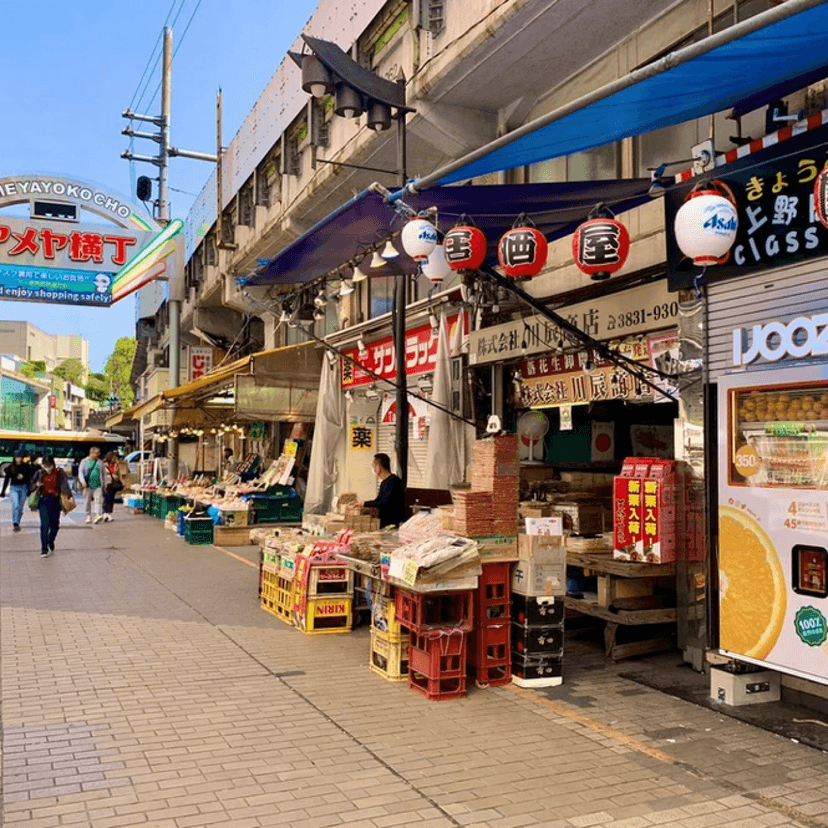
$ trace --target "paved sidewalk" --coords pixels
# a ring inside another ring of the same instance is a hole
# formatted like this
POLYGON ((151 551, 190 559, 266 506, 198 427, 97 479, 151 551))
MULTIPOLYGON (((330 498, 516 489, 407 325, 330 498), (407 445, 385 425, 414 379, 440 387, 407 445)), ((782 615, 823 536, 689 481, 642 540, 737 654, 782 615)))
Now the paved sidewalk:
POLYGON ((86 528, 77 512, 64 521, 54 556, 40 560, 34 517, 26 514, 23 533, 11 534, 8 503, 0 501, 0 633, 4 826, 61 826, 182 828, 207 826, 305 828, 368 828, 465 826, 571 828, 702 828, 706 826, 828 826, 828 755, 623 679, 600 658, 566 657, 564 686, 536 692, 512 687, 470 691, 467 700, 431 703, 399 684, 386 683, 367 669, 369 632, 362 628, 350 635, 304 636, 257 607, 257 550, 187 546, 153 518, 127 515, 116 506, 116 522, 86 528))

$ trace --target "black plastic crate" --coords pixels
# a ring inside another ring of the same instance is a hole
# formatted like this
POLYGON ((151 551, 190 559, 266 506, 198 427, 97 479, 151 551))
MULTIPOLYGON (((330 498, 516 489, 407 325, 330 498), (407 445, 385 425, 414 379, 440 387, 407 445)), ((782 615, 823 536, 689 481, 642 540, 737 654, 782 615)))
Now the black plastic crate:
POLYGON ((516 593, 512 593, 512 620, 525 625, 557 625, 562 623, 564 619, 564 596, 542 596, 538 597, 526 596, 516 593))
POLYGON ((522 680, 558 678, 562 677, 563 656, 525 655, 519 654, 512 650, 512 676, 522 680))
POLYGON ((547 655, 551 656, 563 654, 564 628, 562 624, 554 625, 533 625, 521 624, 512 622, 511 641, 512 650, 522 655, 547 655))

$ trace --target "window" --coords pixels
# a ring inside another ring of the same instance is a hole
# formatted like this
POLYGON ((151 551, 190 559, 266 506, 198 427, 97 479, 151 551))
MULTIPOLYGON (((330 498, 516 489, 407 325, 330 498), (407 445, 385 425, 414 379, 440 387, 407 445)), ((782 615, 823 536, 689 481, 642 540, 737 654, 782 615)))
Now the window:
POLYGON ((383 276, 381 277, 373 277, 367 281, 369 288, 369 318, 375 318, 392 311, 396 276, 383 276))
POLYGON ((528 169, 530 183, 616 179, 618 175, 618 144, 612 143, 564 157, 549 160, 530 165, 528 169))

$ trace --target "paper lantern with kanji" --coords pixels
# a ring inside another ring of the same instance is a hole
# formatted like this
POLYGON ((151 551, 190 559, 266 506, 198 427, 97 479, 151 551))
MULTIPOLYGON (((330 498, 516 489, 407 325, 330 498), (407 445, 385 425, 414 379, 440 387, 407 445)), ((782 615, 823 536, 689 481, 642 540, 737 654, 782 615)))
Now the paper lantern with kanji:
POLYGON ((816 178, 814 184, 814 203, 816 215, 821 223, 828 228, 828 168, 824 168, 816 178))
POLYGON ((531 225, 518 222, 519 226, 515 226, 504 234, 500 239, 498 245, 498 261, 505 274, 512 278, 534 277, 542 270, 546 263, 548 252, 548 244, 546 238, 538 229, 531 225))
POLYGON ((630 243, 628 231, 622 223, 611 217, 598 217, 589 219, 578 227, 573 235, 572 244, 573 257, 578 268, 596 281, 607 279, 624 266, 628 256, 630 243))
POLYGON ((704 189, 692 193, 675 214, 674 229, 676 242, 682 253, 693 261, 695 265, 704 267, 720 264, 724 262, 735 240, 738 226, 738 215, 734 202, 713 189, 704 189))
POLYGON ((480 229, 472 225, 461 224, 446 232, 444 239, 444 249, 446 262, 452 270, 476 270, 481 267, 486 257, 487 249, 487 239, 480 229))
POLYGON ((416 261, 426 261, 436 245, 438 237, 437 228, 425 218, 419 217, 413 217, 404 227, 401 234, 401 242, 406 253, 416 261))

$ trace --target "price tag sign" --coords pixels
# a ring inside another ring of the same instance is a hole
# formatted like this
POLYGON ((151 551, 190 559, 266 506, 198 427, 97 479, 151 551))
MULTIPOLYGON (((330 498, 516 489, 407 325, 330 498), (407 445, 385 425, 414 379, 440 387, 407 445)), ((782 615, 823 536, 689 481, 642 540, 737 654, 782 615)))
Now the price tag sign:
POLYGON ((759 471, 761 459, 756 450, 751 446, 743 446, 735 453, 734 463, 738 474, 745 478, 751 477, 759 471))
POLYGON ((413 586, 416 581, 419 565, 414 561, 408 559, 405 563, 401 580, 409 586, 413 586))
POLYGON ((560 417, 560 431, 571 431, 573 427, 572 420, 572 405, 563 405, 559 407, 560 417))

